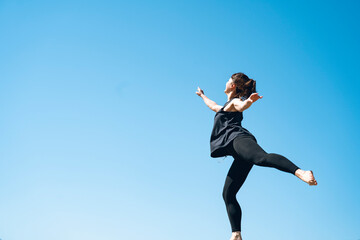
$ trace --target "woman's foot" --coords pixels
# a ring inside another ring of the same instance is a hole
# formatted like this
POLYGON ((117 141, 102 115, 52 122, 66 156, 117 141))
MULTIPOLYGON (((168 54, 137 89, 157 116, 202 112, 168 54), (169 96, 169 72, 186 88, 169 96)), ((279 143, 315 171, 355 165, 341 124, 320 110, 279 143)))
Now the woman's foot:
POLYGON ((311 170, 307 171, 301 170, 302 169, 297 169, 295 173, 296 176, 302 180, 310 185, 317 185, 317 181, 315 179, 313 175, 313 172, 311 170))
POLYGON ((232 232, 232 236, 231 236, 230 240, 242 240, 241 234, 240 231, 235 231, 237 232, 232 232))

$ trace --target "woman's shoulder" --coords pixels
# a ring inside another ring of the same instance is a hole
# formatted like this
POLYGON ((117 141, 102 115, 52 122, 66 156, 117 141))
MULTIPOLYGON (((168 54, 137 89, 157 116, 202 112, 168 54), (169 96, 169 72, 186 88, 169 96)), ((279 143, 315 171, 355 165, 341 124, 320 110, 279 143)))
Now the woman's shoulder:
POLYGON ((245 101, 245 98, 243 97, 236 97, 236 101, 237 100, 242 102, 245 101))
POLYGON ((242 113, 236 109, 235 106, 237 103, 242 102, 241 99, 237 98, 235 98, 231 99, 227 104, 225 104, 223 108, 222 108, 224 112, 238 113, 242 113))
POLYGON ((243 102, 243 100, 239 97, 235 97, 231 99, 226 103, 231 103, 232 105, 232 103, 237 101, 238 102, 243 102))

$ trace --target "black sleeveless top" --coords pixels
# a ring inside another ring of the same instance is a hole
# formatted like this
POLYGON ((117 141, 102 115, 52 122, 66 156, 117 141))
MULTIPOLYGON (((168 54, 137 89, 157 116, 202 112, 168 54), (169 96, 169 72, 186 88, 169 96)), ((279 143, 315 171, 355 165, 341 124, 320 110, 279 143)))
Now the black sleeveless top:
POLYGON ((256 138, 251 134, 248 130, 241 126, 241 122, 243 118, 243 112, 237 112, 239 111, 234 112, 224 111, 225 106, 231 102, 235 98, 233 98, 226 103, 215 115, 214 120, 214 124, 210 139, 211 157, 215 158, 224 156, 229 155, 226 151, 226 147, 230 144, 232 140, 239 136, 244 137, 251 137, 257 142, 256 138))

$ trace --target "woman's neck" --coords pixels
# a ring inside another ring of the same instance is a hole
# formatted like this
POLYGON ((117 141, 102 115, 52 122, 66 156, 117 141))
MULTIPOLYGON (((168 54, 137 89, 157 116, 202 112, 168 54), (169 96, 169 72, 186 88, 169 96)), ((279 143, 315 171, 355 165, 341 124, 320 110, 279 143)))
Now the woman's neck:
POLYGON ((229 101, 235 97, 236 97, 236 95, 234 91, 230 92, 228 95, 227 93, 228 98, 228 102, 229 101))

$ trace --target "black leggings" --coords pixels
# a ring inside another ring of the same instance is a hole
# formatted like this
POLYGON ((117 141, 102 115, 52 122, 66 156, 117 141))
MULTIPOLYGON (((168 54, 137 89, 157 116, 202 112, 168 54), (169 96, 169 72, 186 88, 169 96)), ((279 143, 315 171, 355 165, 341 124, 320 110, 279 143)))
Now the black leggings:
POLYGON ((278 154, 265 152, 257 143, 255 140, 249 137, 236 137, 228 146, 227 150, 228 154, 234 157, 234 160, 230 168, 226 178, 223 190, 223 197, 231 226, 232 232, 241 231, 241 216, 242 214, 240 206, 236 199, 236 195, 249 173, 254 164, 260 166, 272 167, 288 173, 295 174, 295 171, 300 168, 283 156, 278 154))

